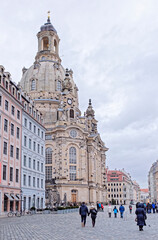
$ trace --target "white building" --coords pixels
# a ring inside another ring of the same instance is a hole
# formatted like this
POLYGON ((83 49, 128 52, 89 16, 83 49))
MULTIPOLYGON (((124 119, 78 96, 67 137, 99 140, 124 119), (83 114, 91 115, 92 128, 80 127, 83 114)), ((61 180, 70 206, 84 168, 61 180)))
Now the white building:
POLYGON ((22 206, 22 210, 27 210, 32 207, 39 208, 45 208, 45 129, 41 123, 41 117, 39 112, 30 103, 28 99, 22 99, 25 101, 22 119, 22 157, 21 174, 22 206))

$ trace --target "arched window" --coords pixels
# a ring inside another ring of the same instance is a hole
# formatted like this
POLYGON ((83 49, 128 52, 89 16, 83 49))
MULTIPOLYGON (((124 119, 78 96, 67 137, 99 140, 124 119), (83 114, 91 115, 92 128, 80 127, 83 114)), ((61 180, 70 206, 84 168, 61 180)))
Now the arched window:
POLYGON ((76 148, 74 147, 70 147, 69 152, 69 163, 72 164, 76 164, 77 163, 76 158, 76 148))
POLYGON ((44 37, 42 40, 42 44, 43 48, 41 49, 45 50, 48 50, 49 46, 49 41, 48 37, 44 37))
POLYGON ((54 52, 58 53, 57 52, 57 43, 55 39, 54 40, 54 52))
POLYGON ((56 86, 57 91, 61 91, 61 87, 62 89, 61 85, 61 81, 57 80, 57 88, 56 86))
POLYGON ((46 164, 52 164, 52 152, 53 152, 51 148, 47 148, 45 152, 46 164))
POLYGON ((36 90, 36 81, 33 79, 31 82, 31 90, 36 90))
POLYGON ((74 118, 74 110, 72 109, 70 109, 70 118, 74 118))

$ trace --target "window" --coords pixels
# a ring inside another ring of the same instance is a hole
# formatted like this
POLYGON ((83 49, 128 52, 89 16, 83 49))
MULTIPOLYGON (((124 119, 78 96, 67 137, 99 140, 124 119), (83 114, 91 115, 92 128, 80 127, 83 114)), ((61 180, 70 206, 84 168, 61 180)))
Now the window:
POLYGON ((8 82, 6 80, 6 88, 8 91, 8 82))
POLYGON ((23 174, 23 185, 26 186, 26 176, 27 175, 23 174))
POLYGON ((2 104, 2 96, 0 94, 0 107, 2 104))
POLYGON ((4 131, 7 132, 8 132, 8 120, 6 119, 4 119, 4 131))
POLYGON ((38 153, 40 153, 40 145, 38 143, 38 153))
POLYGON ((42 130, 41 134, 42 140, 44 136, 43 131, 42 130))
POLYGON ((38 127, 38 136, 40 136, 40 129, 38 127))
POLYGON ((16 159, 19 160, 19 148, 16 148, 16 159))
POLYGON ((31 158, 29 156, 29 168, 31 168, 31 158))
POLYGON ((4 142, 3 153, 3 154, 7 155, 7 142, 4 142))
POLYGON ((29 141, 29 149, 31 149, 32 142, 30 138, 29 141))
POLYGON ((46 180, 51 180, 52 178, 52 166, 46 166, 45 169, 45 174, 46 180))
POLYGON ((36 126, 34 124, 34 132, 36 135, 36 126))
POLYGON ((10 145, 10 157, 13 157, 14 155, 14 149, 13 145, 10 145))
POLYGON ((44 37, 42 40, 42 50, 48 50, 49 44, 49 42, 48 37, 44 37))
POLYGON ((70 175, 70 180, 75 181, 76 179, 76 166, 71 166, 69 167, 70 175))
POLYGON ((31 88, 32 92, 34 90, 36 90, 36 83, 34 79, 31 81, 31 88))
POLYGON ((39 189, 39 178, 37 178, 37 186, 39 189))
POLYGON ((41 146, 41 155, 43 155, 43 146, 41 146))
POLYGON ((19 182, 19 169, 16 169, 16 182, 19 182))
POLYGON ((14 117, 15 110, 15 107, 13 106, 12 105, 11 112, 14 117))
POLYGON ((40 164, 38 160, 37 164, 37 168, 38 172, 40 169, 39 168, 40 164))
POLYGON ((62 89, 61 81, 57 80, 57 91, 61 91, 62 89))
POLYGON ((9 111, 8 110, 8 102, 9 101, 5 100, 5 110, 9 111))
POLYGON ((13 167, 10 167, 10 181, 13 181, 13 167))
POLYGON ((52 149, 51 148, 47 148, 46 150, 46 154, 45 158, 46 160, 46 164, 52 164, 52 149))
POLYGON ((27 127, 27 119, 25 117, 24 122, 24 126, 27 127))
POLYGON ((21 120, 20 119, 20 112, 21 111, 17 110, 17 119, 21 120))
POLYGON ((20 135, 20 130, 17 126, 17 139, 19 139, 20 135))
POLYGON ((29 122, 29 129, 31 132, 32 128, 32 124, 33 123, 29 122))
POLYGON ((36 166, 35 168, 36 162, 34 158, 33 163, 33 168, 35 171, 36 166))
POLYGON ((27 144, 27 138, 28 137, 24 136, 24 145, 26 148, 27 144))
POLYGON ((69 163, 74 164, 76 164, 76 148, 75 147, 71 147, 69 150, 69 163))
POLYGON ((28 185, 31 186, 31 176, 28 176, 28 185))
POLYGON ((14 124, 11 123, 11 135, 14 136, 14 124))
POLYGON ((76 138, 77 136, 77 131, 73 129, 73 130, 70 131, 70 135, 71 137, 76 138))
POLYGON ((43 179, 41 179, 41 188, 43 188, 43 179))
POLYGON ((6 176, 7 170, 6 172, 7 169, 6 165, 3 165, 3 180, 6 180, 6 176))
POLYGON ((33 142, 33 150, 36 151, 36 142, 33 142))
POLYGON ((26 168, 26 155, 25 154, 23 160, 23 164, 26 168))
POLYGON ((33 177, 33 187, 35 187, 35 177, 33 177))
POLYGON ((43 163, 41 163, 41 172, 43 172, 43 163))
POLYGON ((72 109, 70 109, 70 118, 74 118, 74 110, 72 109))

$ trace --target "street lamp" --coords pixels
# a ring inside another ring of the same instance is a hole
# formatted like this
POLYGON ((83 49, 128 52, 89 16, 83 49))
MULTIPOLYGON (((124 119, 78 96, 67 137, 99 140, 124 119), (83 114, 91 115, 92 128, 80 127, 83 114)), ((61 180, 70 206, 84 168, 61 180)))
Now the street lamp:
POLYGON ((20 211, 22 214, 22 195, 23 191, 21 189, 20 191, 21 202, 21 206, 20 209, 21 207, 20 211))

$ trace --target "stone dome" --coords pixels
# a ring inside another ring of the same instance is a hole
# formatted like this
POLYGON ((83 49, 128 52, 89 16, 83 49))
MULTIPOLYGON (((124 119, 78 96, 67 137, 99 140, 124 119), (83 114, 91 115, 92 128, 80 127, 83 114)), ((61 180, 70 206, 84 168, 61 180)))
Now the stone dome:
POLYGON ((40 30, 41 32, 44 31, 55 31, 53 32, 57 33, 56 29, 54 27, 51 23, 49 17, 46 24, 45 22, 45 24, 41 26, 40 30))

